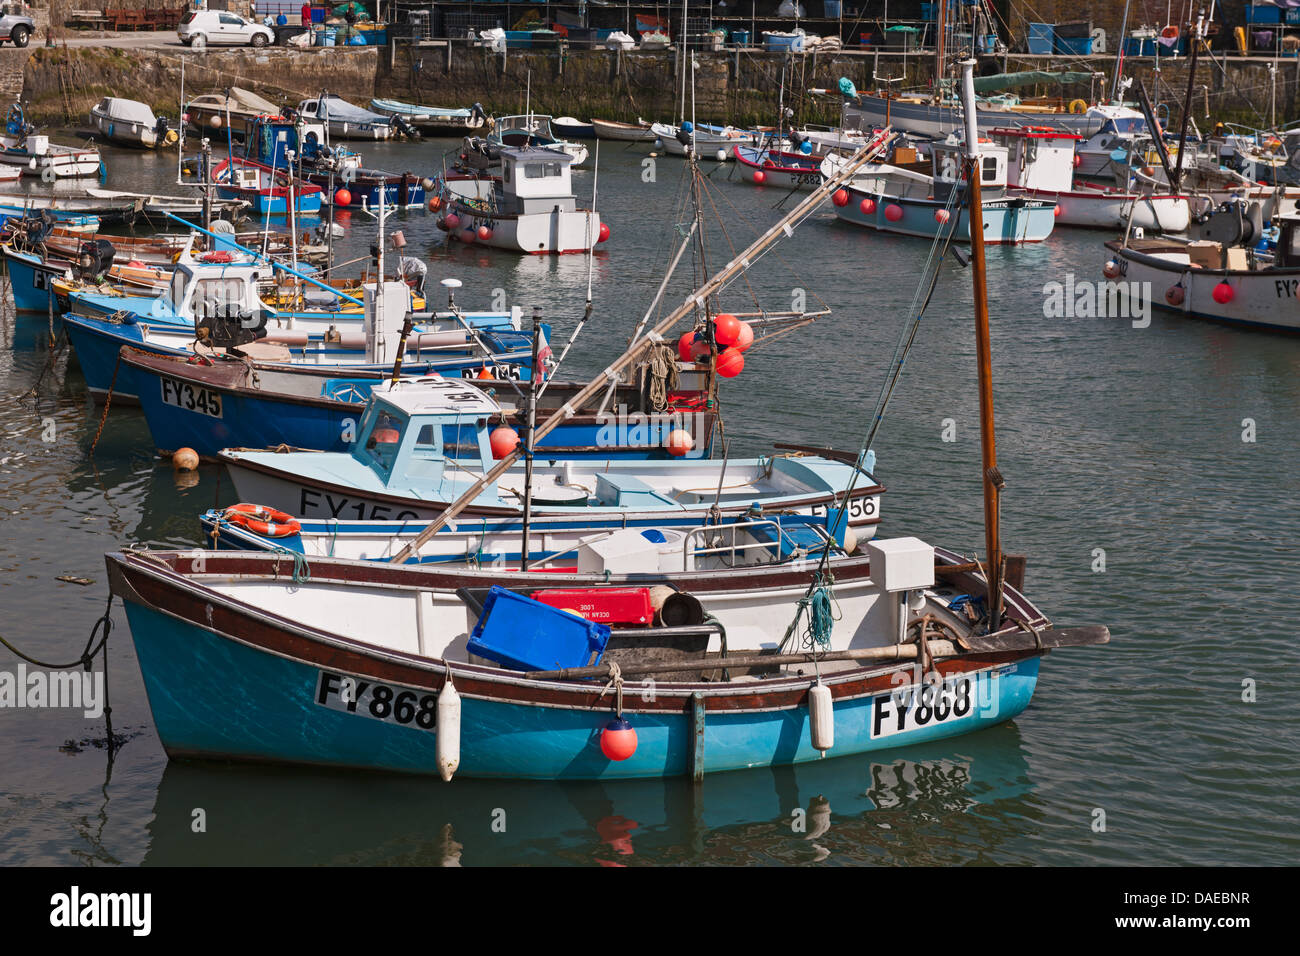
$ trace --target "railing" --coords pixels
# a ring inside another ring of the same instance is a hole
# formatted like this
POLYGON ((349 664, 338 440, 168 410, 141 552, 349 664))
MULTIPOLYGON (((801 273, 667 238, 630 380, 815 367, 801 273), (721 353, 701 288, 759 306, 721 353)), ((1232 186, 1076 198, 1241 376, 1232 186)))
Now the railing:
MULTIPOLYGON (((690 559, 713 554, 729 553, 733 564, 738 553, 749 550, 774 548, 778 561, 787 537, 784 526, 771 518, 751 521, 707 526, 690 530, 683 538, 683 570, 690 570, 690 559), (766 526, 776 529, 776 539, 771 542, 756 541, 740 545, 737 541, 737 531, 766 526), (731 544, 691 549, 692 538, 729 529, 731 533, 731 544)), ((800 526, 811 528, 822 538, 823 546, 835 543, 824 529, 812 524, 800 526)))

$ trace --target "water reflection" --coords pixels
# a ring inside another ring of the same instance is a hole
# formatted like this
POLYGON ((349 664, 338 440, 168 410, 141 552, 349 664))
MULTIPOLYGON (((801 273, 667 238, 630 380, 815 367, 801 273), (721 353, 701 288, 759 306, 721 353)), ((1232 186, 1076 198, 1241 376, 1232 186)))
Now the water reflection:
POLYGON ((991 813, 1023 813, 1030 780, 1017 729, 1008 724, 953 747, 925 746, 867 758, 830 759, 791 768, 760 769, 708 776, 698 787, 685 780, 569 783, 456 780, 452 782, 382 775, 171 761, 158 787, 145 862, 151 865, 234 865, 369 864, 483 865, 560 863, 610 866, 695 862, 733 863, 900 862, 917 854, 948 862, 996 852, 1006 833, 982 832, 981 820, 991 813), (971 833, 970 845, 954 843, 954 834, 971 833))

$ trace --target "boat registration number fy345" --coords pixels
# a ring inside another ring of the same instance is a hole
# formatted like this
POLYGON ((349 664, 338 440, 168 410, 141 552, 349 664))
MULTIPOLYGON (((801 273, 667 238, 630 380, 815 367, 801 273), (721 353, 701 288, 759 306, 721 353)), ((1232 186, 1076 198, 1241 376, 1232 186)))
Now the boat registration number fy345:
POLYGON ((434 730, 436 723, 436 693, 391 685, 328 671, 320 671, 316 690, 315 703, 326 708, 421 730, 434 730))
POLYGON ((164 403, 186 410, 207 415, 216 418, 222 418, 222 398, 218 393, 192 385, 183 381, 163 376, 160 380, 161 398, 164 403))

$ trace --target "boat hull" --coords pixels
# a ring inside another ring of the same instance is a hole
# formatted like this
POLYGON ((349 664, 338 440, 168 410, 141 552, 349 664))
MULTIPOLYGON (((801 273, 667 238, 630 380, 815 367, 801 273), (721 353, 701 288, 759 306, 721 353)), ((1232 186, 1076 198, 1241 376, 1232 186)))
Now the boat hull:
POLYGON ((1126 229, 1131 215, 1134 226, 1151 231, 1167 233, 1185 232, 1190 224, 1190 211, 1187 199, 1179 196, 1152 196, 1112 191, 1081 189, 1065 192, 1012 188, 1008 190, 1011 194, 1056 203, 1059 209, 1058 225, 1115 230, 1126 229))
POLYGON ((1119 241, 1108 242, 1106 246, 1120 266, 1116 281, 1122 289, 1132 283, 1149 283, 1151 304, 1165 311, 1180 313, 1189 317, 1280 332, 1300 333, 1300 304, 1297 300, 1300 289, 1300 267, 1259 271, 1189 268, 1184 251, 1182 263, 1163 256, 1177 256, 1177 247, 1172 245, 1163 253, 1155 240, 1150 240, 1145 251, 1122 247, 1119 241), (1214 300, 1214 289, 1224 281, 1232 290, 1232 297, 1226 304, 1214 300), (1173 306, 1166 297, 1169 290, 1180 283, 1182 287, 1182 303, 1173 306))
POLYGON ((653 143, 657 137, 648 125, 644 126, 594 119, 592 123, 595 138, 602 140, 629 142, 653 143))
POLYGON ((557 210, 543 213, 495 218, 471 207, 456 203, 452 208, 461 220, 457 230, 447 232, 449 241, 459 241, 471 245, 483 245, 516 253, 538 255, 587 253, 600 242, 601 221, 598 212, 583 210, 568 212, 557 210), (487 229, 486 238, 478 231, 482 228, 487 229))
MULTIPOLYGON (((962 110, 950 106, 891 99, 861 94, 858 104, 845 106, 845 127, 867 130, 888 125, 895 130, 909 132, 932 139, 941 138, 952 132, 963 130, 962 110)), ((1034 127, 1049 126, 1086 137, 1090 136, 1100 128, 1103 118, 1082 113, 990 110, 977 110, 978 129, 984 133, 999 127, 1034 127)))
MULTIPOLYGON (((840 220, 882 232, 932 239, 951 228, 955 228, 954 241, 970 242, 968 210, 960 206, 950 206, 938 200, 891 196, 868 192, 852 185, 844 187, 849 197, 845 206, 832 206, 840 220), (948 222, 941 222, 944 213, 958 218, 955 227, 948 222), (862 202, 869 199, 875 206, 868 212, 863 211, 862 202), (889 218, 893 209, 898 210, 897 218, 889 218)), ((1055 224, 1055 202, 1013 197, 984 201, 982 211, 985 244, 1017 244, 1043 241, 1050 236, 1055 224)))

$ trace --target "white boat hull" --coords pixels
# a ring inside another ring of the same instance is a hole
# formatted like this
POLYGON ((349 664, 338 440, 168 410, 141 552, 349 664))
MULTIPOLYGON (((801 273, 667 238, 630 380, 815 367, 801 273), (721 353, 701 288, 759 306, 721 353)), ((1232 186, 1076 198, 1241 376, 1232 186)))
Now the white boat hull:
POLYGON ((448 232, 448 241, 459 241, 468 245, 478 244, 513 252, 535 255, 586 253, 591 250, 600 240, 601 221, 598 212, 583 210, 568 212, 556 210, 550 212, 497 218, 464 206, 457 206, 455 211, 460 220, 458 227, 448 232), (487 228, 486 237, 480 232, 480 228, 487 228))
POLYGON ((1091 190, 1055 191, 1012 188, 1007 192, 1029 198, 1055 201, 1059 211, 1056 218, 1059 225, 1107 229, 1127 229, 1129 217, 1133 217, 1133 225, 1148 231, 1175 233, 1186 232, 1190 223, 1190 210, 1187 198, 1176 196, 1145 196, 1134 193, 1110 192, 1091 190))
POLYGON ((1141 250, 1133 248, 1114 248, 1118 243, 1110 244, 1109 256, 1117 261, 1119 273, 1114 281, 1122 287, 1134 288, 1131 283, 1147 284, 1151 302, 1157 308, 1207 320, 1288 332, 1300 332, 1300 305, 1297 294, 1300 289, 1300 268, 1287 268, 1257 271, 1191 268, 1187 252, 1174 243, 1160 245, 1153 239, 1141 250), (1233 293, 1228 302, 1220 303, 1214 299, 1214 289, 1225 281, 1233 293), (1168 298, 1169 290, 1178 285, 1182 287, 1181 302, 1174 304, 1168 298))

